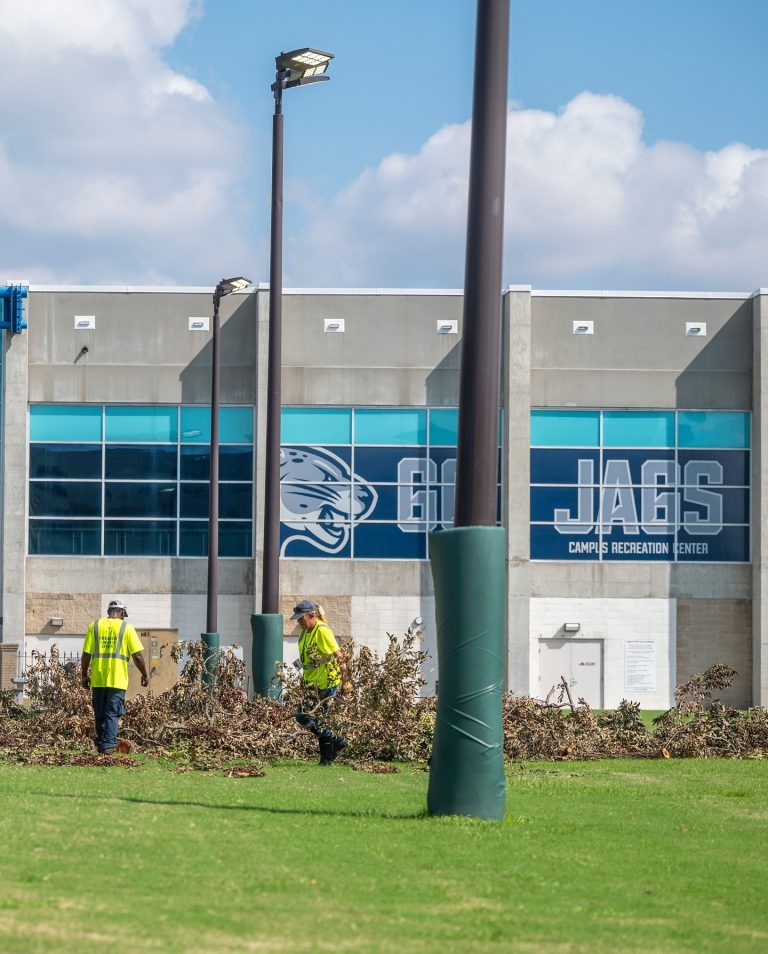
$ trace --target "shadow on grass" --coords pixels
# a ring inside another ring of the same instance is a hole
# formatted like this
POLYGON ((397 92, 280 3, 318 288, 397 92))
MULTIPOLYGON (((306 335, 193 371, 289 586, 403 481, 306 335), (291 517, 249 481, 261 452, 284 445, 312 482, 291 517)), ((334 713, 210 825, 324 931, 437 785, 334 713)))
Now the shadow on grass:
POLYGON ((36 791, 29 791, 28 794, 51 798, 73 799, 79 801, 87 800, 118 801, 129 803, 164 806, 193 807, 218 810, 253 812, 280 815, 302 815, 356 818, 377 818, 385 820, 402 821, 420 820, 431 817, 424 808, 416 812, 380 812, 373 810, 348 811, 319 808, 314 805, 306 808, 288 808, 248 805, 221 804, 182 800, 162 800, 123 795, 95 795, 90 793, 86 796, 72 793, 67 794, 36 791))

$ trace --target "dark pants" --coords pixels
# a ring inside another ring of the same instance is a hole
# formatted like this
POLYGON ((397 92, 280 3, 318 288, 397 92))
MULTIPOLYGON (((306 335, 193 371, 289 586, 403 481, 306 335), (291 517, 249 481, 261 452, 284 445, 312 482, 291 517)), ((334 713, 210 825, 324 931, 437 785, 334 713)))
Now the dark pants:
POLYGON ((95 742, 97 749, 101 752, 105 750, 117 748, 118 721, 125 711, 125 690, 108 687, 92 687, 92 703, 94 711, 96 733, 95 742))
POLYGON ((307 729, 320 738, 328 738, 332 736, 331 729, 327 727, 319 728, 315 717, 326 713, 328 708, 328 702, 318 706, 319 701, 329 699, 337 693, 337 686, 323 690, 319 690, 317 695, 308 695, 297 708, 295 718, 299 725, 307 729))

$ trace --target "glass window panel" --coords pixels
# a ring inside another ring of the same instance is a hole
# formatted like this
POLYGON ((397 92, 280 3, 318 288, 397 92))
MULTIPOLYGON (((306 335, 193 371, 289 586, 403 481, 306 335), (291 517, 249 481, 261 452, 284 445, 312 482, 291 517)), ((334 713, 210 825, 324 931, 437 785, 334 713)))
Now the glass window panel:
POLYGON ((700 479, 697 475, 707 470, 700 465, 713 461, 719 464, 722 472, 722 484, 733 486, 750 486, 750 455, 748 450, 716 450, 697 449, 695 450, 678 450, 677 459, 680 469, 680 477, 681 483, 696 482, 700 479), (694 463, 693 467, 687 466, 694 463))
POLYGON ((102 405, 30 405, 30 441, 102 441, 102 405))
POLYGON ((219 417, 219 437, 220 443, 245 443, 252 444, 254 439, 253 430, 253 408, 249 406, 240 406, 238 407, 221 407, 219 417))
POLYGON ((298 482, 329 482, 349 481, 350 475, 351 449, 337 446, 323 447, 301 446, 282 446, 281 451, 281 482, 293 483, 298 482))
POLYGON ((457 445, 458 425, 458 409, 433 409, 429 413, 429 444, 434 445, 453 446, 457 445))
POLYGON ((29 516, 62 516, 95 517, 101 516, 101 482, 44 481, 31 481, 29 487, 29 516))
POLYGON ((177 408, 173 406, 106 406, 106 440, 112 442, 175 442, 177 438, 177 408))
POLYGON ((674 447, 674 412, 652 411, 604 411, 603 416, 603 446, 608 447, 674 447))
POLYGON ((411 525, 406 533, 395 524, 379 524, 366 522, 356 526, 354 530, 354 558, 405 559, 425 559, 427 554, 427 527, 425 523, 411 525))
POLYGON ((574 447, 599 447, 599 411, 536 410, 531 411, 531 446, 574 447))
POLYGON ((715 536, 705 537, 687 532, 684 528, 679 529, 677 537, 677 562, 750 562, 750 526, 726 526, 715 536))
POLYGON ((146 521, 106 520, 104 526, 104 553, 108 556, 176 556, 176 521, 146 521))
MULTIPOLYGON (((223 519, 250 519, 252 515, 252 484, 219 484, 219 516, 223 519)), ((185 518, 207 518, 209 514, 210 487, 208 483, 181 483, 180 488, 180 517, 185 518)))
POLYGON ((29 523, 29 555, 100 555, 101 545, 101 520, 49 520, 31 519, 29 523))
MULTIPOLYGON (((355 478, 361 482, 380 483, 396 483, 400 482, 427 483, 437 482, 440 470, 437 464, 427 458, 426 447, 400 446, 402 447, 364 447, 355 449, 355 478)), ((451 457, 455 458, 455 452, 451 452, 451 457)))
POLYGON ((355 443, 371 445, 418 445, 426 443, 426 409, 414 408, 381 409, 376 408, 355 410, 354 423, 355 443))
POLYGON ((175 480, 177 475, 177 445, 130 445, 106 445, 105 475, 106 479, 140 479, 175 480))
POLYGON ((683 447, 703 447, 746 448, 750 447, 750 416, 749 412, 693 411, 679 411, 678 416, 678 446, 683 447))
POLYGON ((302 484, 291 484, 281 483, 281 509, 287 519, 297 519, 319 521, 343 522, 366 511, 366 503, 370 509, 373 498, 366 489, 361 492, 356 491, 353 499, 350 484, 302 484))
MULTIPOLYGON (((219 521, 219 539, 218 556, 223 557, 252 557, 252 524, 248 522, 219 521)), ((208 557, 208 522, 187 520, 180 523, 179 554, 186 557, 208 557)))
MULTIPOLYGON (((219 480, 234 480, 253 481, 253 445, 225 445, 219 447, 219 480)), ((208 446, 192 445, 181 445, 181 480, 209 480, 210 454, 208 446)))
POLYGON ((105 482, 105 515, 109 517, 176 517, 177 485, 156 483, 129 483, 105 482))
POLYGON ((294 443, 323 444, 351 444, 352 410, 348 408, 287 407, 281 411, 281 442, 288 444, 294 443))
POLYGON ((86 444, 30 444, 30 478, 89 478, 102 479, 102 449, 100 445, 86 444))
MULTIPOLYGON (((219 443, 253 443, 253 409, 251 406, 219 407, 219 443)), ((181 406, 181 443, 210 443, 210 430, 211 414, 210 407, 202 406, 181 406)))

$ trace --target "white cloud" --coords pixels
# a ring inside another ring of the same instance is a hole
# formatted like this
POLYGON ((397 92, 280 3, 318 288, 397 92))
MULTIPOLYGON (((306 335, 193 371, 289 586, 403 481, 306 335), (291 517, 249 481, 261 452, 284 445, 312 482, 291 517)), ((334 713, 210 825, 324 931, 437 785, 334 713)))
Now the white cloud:
POLYGON ((0 0, 0 107, 4 120, 0 144, 0 271, 7 276, 23 276, 32 281, 214 283, 222 274, 245 266, 251 257, 232 197, 243 178, 246 160, 243 133, 200 83, 171 69, 162 54, 197 11, 197 0, 37 0, 33 3, 0 0))
MULTIPOLYGON (((768 215, 768 152, 734 142, 707 154, 681 143, 644 143, 641 112, 619 97, 584 92, 576 97, 557 114, 510 105, 508 125, 504 283, 531 283, 538 288, 581 287, 599 288, 749 290, 768 283, 768 236, 763 225, 768 215)), ((288 245, 286 280, 296 285, 459 287, 463 286, 470 127, 466 124, 441 128, 415 155, 391 155, 343 189, 327 208, 314 209, 304 232, 288 245)))

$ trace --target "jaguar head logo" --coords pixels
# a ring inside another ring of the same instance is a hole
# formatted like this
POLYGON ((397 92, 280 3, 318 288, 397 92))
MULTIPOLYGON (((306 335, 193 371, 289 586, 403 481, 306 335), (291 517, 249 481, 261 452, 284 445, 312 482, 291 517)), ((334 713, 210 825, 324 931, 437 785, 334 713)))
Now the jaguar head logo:
POLYGON ((281 523, 290 530, 281 547, 281 555, 285 555, 291 541, 301 540, 323 553, 334 554, 343 550, 350 538, 352 520, 358 521, 367 518, 375 508, 378 498, 375 489, 358 478, 343 459, 325 449, 316 447, 290 447, 281 449, 280 475, 281 487, 281 523))

